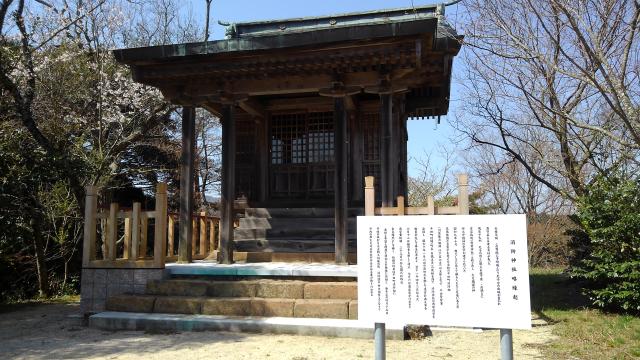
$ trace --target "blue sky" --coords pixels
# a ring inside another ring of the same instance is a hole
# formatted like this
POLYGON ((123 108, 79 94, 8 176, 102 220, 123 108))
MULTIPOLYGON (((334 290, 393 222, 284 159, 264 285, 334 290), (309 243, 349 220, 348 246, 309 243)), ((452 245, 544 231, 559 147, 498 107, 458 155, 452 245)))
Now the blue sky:
MULTIPOLYGON (((282 0, 273 1, 253 0, 213 0, 211 7, 212 39, 219 39, 224 38, 224 28, 218 25, 216 21, 237 22, 328 15, 339 13, 425 5, 434 3, 429 1, 409 0, 324 0, 320 1, 282 0)), ((451 93, 451 103, 449 115, 441 118, 441 123, 437 126, 435 120, 409 120, 408 124, 409 138, 408 150, 410 158, 423 158, 425 153, 431 153, 433 161, 437 167, 442 164, 441 149, 445 147, 451 149, 450 140, 455 134, 455 130, 451 127, 449 118, 455 113, 458 102, 458 87, 454 83, 451 93)), ((183 11, 190 12, 195 20, 204 22, 206 5, 205 0, 186 0, 183 11)), ((447 8, 447 18, 454 27, 458 8, 454 6, 447 8)), ((417 176, 418 169, 416 161, 409 161, 409 176, 417 176)), ((458 60, 454 65, 454 72, 459 71, 462 63, 458 60)))

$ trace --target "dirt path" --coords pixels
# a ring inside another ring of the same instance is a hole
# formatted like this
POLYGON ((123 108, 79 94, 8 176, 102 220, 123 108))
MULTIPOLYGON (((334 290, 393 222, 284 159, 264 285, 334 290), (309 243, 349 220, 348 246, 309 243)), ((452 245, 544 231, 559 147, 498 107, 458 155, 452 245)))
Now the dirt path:
MULTIPOLYGON (((79 318, 73 318, 78 312, 78 304, 38 305, 8 313, 0 313, 0 359, 67 359, 71 358, 94 359, 183 359, 191 360, 202 359, 284 359, 288 360, 321 359, 373 359, 373 341, 365 340, 279 335, 261 335, 207 332, 203 333, 147 334, 140 332, 107 332, 83 327, 79 318)), ((499 335, 497 331, 487 331, 480 333, 454 331, 448 332, 436 332, 433 337, 419 341, 388 341, 387 346, 387 358, 407 360, 414 359, 499 359, 499 335)), ((514 350, 516 359, 542 359, 537 345, 552 341, 551 326, 541 326, 529 331, 514 331, 514 350)))

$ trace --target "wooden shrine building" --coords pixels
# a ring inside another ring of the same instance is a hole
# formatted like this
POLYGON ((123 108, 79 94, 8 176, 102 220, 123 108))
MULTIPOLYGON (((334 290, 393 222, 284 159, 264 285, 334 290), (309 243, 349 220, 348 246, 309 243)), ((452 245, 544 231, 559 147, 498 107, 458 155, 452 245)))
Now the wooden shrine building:
POLYGON ((193 208, 194 107, 202 107, 219 117, 222 125, 222 169, 220 262, 233 262, 233 251, 260 252, 335 252, 335 262, 346 263, 348 252, 354 249, 355 220, 350 220, 363 206, 364 176, 375 176, 381 206, 393 206, 395 196, 407 193, 407 142, 409 135, 420 137, 425 134, 407 134, 407 120, 411 118, 436 118, 448 112, 452 63, 461 46, 461 38, 445 21, 443 5, 306 18, 232 24, 227 29, 227 40, 115 50, 115 59, 131 68, 135 81, 158 88, 167 100, 183 107, 183 153, 181 171, 181 219, 179 257, 181 261, 191 261, 191 230, 189 218, 193 208), (245 217, 234 232, 234 199, 246 199, 245 217))

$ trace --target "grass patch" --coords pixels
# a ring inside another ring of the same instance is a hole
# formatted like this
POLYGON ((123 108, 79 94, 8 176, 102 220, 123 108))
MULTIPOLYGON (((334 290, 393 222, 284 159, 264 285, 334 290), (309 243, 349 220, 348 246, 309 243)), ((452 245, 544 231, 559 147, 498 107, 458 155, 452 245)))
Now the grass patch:
POLYGON ((33 306, 45 304, 61 304, 76 303, 80 301, 80 295, 65 295, 63 296, 59 296, 48 298, 40 298, 24 300, 12 301, 4 303, 0 303, 0 313, 4 313, 11 312, 19 310, 33 306))
POLYGON ((532 310, 550 323, 555 324, 554 333, 560 338, 542 347, 545 358, 558 359, 582 359, 586 360, 597 359, 631 359, 640 358, 640 318, 628 315, 612 314, 588 308, 588 300, 580 293, 581 283, 570 278, 558 269, 544 270, 535 268, 531 272, 531 288, 532 310))

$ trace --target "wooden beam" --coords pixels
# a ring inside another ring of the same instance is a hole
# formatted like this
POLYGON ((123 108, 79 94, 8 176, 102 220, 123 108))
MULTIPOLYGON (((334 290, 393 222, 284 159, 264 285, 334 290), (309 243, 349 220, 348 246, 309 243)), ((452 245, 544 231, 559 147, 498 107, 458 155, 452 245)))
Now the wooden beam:
POLYGON ((182 148, 181 165, 180 188, 180 202, 179 243, 178 262, 185 263, 190 263, 192 260, 192 246, 191 242, 192 234, 191 217, 194 207, 194 169, 195 147, 195 108, 191 107, 184 107, 182 119, 182 148))
POLYGON ((264 119, 266 117, 265 112, 264 106, 260 102, 255 99, 248 99, 240 102, 239 101, 238 106, 250 115, 264 119))
POLYGON ((336 97, 334 100, 334 118, 335 140, 335 183, 334 187, 335 201, 335 259, 337 264, 346 264, 348 252, 347 243, 347 227, 348 205, 348 198, 347 194, 348 188, 348 180, 347 176, 348 162, 347 154, 348 152, 347 114, 344 97, 336 97))
POLYGON ((222 108, 220 104, 218 104, 210 102, 205 102, 201 104, 202 108, 203 108, 208 111, 215 116, 219 118, 222 116, 222 108))
POLYGON ((233 262, 234 216, 233 210, 235 197, 235 168, 236 146, 236 126, 234 116, 234 105, 228 104, 223 106, 223 111, 221 120, 222 124, 222 139, 221 200, 220 206, 221 212, 221 233, 218 258, 218 261, 223 264, 229 264, 233 262))

